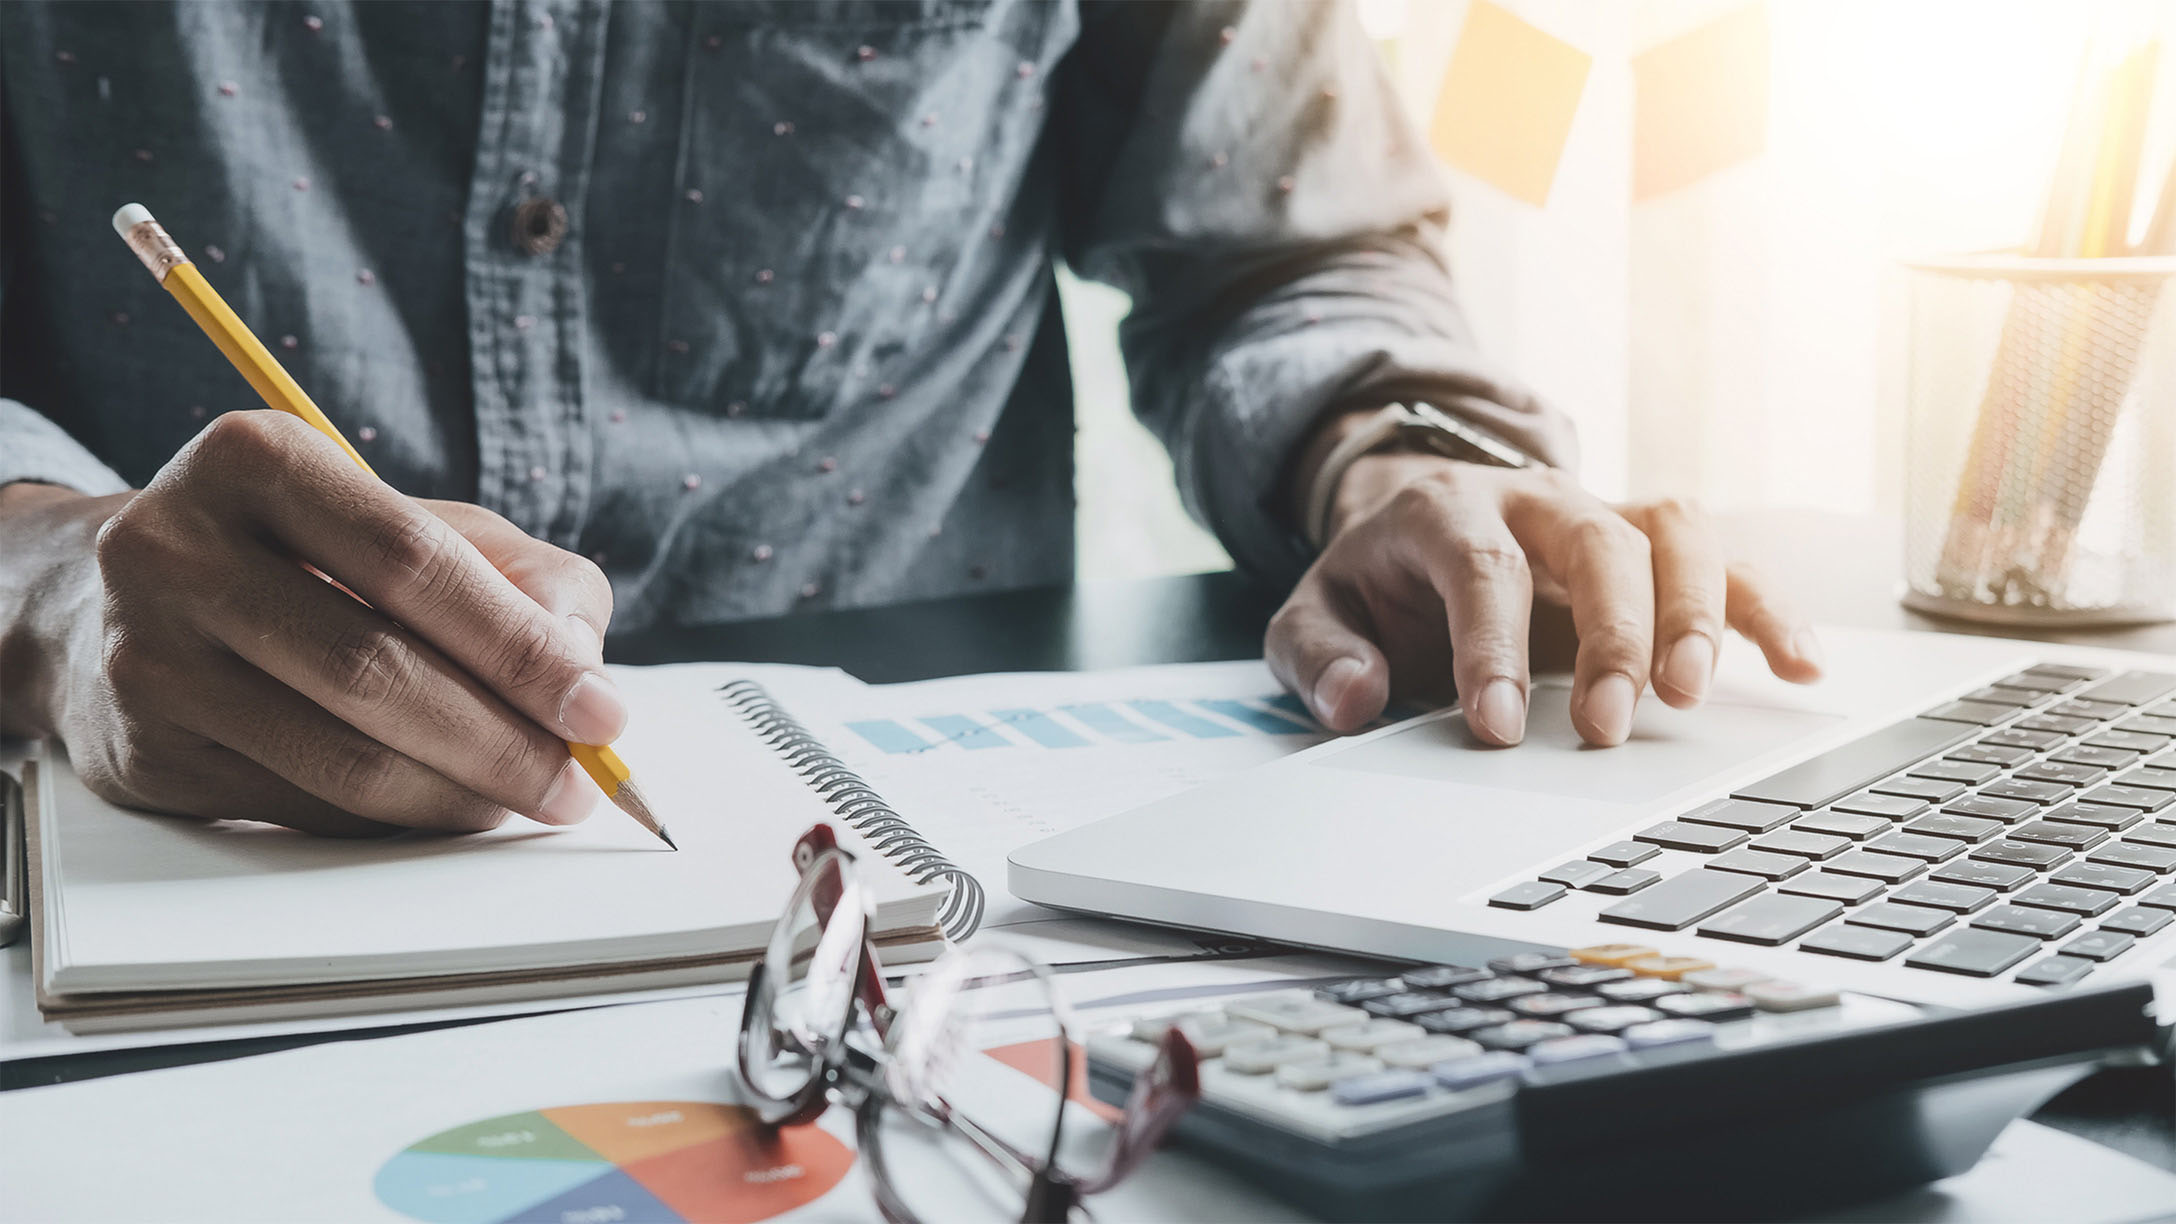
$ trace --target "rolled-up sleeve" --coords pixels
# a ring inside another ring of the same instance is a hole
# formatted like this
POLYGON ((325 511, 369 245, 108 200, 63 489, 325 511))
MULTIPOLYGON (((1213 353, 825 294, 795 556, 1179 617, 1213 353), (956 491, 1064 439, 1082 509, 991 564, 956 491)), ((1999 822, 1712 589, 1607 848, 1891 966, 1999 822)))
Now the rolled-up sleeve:
POLYGON ((51 420, 12 399, 0 398, 0 486, 26 481, 56 484, 89 494, 100 495, 127 490, 128 483, 51 420))
POLYGON ((1450 207, 1441 173, 1400 106, 1375 51, 1345 4, 1297 0, 1155 3, 1090 1, 1059 98, 1066 259, 1079 273, 1125 290, 1134 302, 1121 334, 1135 411, 1165 442, 1190 512, 1216 533, 1241 566, 1278 585, 1290 582, 1309 559, 1275 504, 1293 449, 1328 411, 1411 398, 1429 399, 1553 465, 1573 459, 1570 423, 1485 365, 1457 304, 1441 245, 1450 207))

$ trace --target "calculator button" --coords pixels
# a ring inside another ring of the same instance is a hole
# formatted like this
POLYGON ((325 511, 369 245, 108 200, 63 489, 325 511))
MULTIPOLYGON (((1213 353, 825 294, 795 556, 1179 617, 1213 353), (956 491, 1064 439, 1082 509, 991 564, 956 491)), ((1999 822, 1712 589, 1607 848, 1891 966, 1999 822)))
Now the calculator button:
POLYGON ((1662 1013, 1650 1008, 1632 1005, 1619 1005, 1593 1008, 1571 1014, 1565 1018, 1565 1023, 1582 1032, 1618 1033, 1626 1028, 1663 1019, 1662 1013))
POLYGON ((1338 1004, 1358 1003, 1363 1000, 1388 996, 1406 990, 1400 977, 1380 978, 1357 979, 1333 984, 1317 988, 1314 993, 1319 999, 1338 1004))
POLYGON ((1752 1014, 1753 1008, 1746 996, 1737 992, 1697 992, 1688 994, 1672 996, 1655 1001, 1656 1008, 1674 1017, 1719 1022, 1743 1018, 1752 1014))
POLYGON ((1802 831, 1795 828, 1772 833, 1753 842, 1750 848, 1771 853, 1796 855, 1816 860, 1828 858, 1848 848, 1852 843, 1848 838, 1802 831))
POLYGON ((1539 878, 1544 881, 1562 884, 1570 888, 1583 888, 1612 874, 1614 869, 1605 864, 1583 859, 1568 862, 1540 873, 1539 878))
POLYGON ((1431 1067, 1430 1072, 1441 1086, 1455 1091, 1467 1089, 1519 1075, 1531 1064, 1524 1055, 1506 1051, 1490 1051, 1471 1057, 1446 1061, 1431 1067))
POLYGON ((1391 1044, 1377 1049, 1374 1056, 1392 1068, 1424 1070, 1440 1062, 1479 1055, 1484 1052, 1481 1046, 1460 1036, 1432 1035, 1410 1041, 1391 1044))
POLYGON ((1324 1030, 1319 1038, 1338 1050, 1372 1054, 1381 1046, 1422 1037, 1426 1032, 1415 1025, 1401 1021, 1378 1019, 1360 1024, 1324 1030))
POLYGON ((1655 956, 1629 962, 1625 967, 1642 977, 1650 977, 1670 981, 1680 980, 1685 973, 1714 967, 1713 962, 1703 958, 1684 956, 1655 956))
POLYGON ((1318 1040, 1295 1037, 1277 1037, 1227 1046, 1221 1060, 1222 1065, 1231 1072, 1247 1075, 1265 1075, 1287 1063, 1320 1061, 1330 1055, 1330 1046, 1318 1040))
POLYGON ((2176 802, 2176 794, 2168 791, 2119 785, 2105 785, 2079 796, 2082 802, 2131 808, 2150 813, 2159 811, 2176 802))
POLYGON ((1891 894, 1889 900, 1917 906, 1926 906, 1964 914, 1976 912, 1994 901, 1999 894, 1993 889, 1939 881, 1931 879, 1911 883, 1891 894))
POLYGON ((1604 909, 1599 916, 1602 921, 1666 930, 1679 930, 1761 890, 1764 883, 1755 877, 1700 868, 1683 872, 1604 909))
POLYGON ((2093 850, 2087 855, 2089 861, 2136 868, 2164 874, 2176 869, 2176 849, 2127 841, 2119 843, 2104 845, 2093 850))
POLYGON ((2059 955, 2046 958, 2019 972, 2014 980, 2022 984, 2048 986, 2067 986, 2080 980, 2095 967, 2094 961, 2059 955))
POLYGON ((1507 1023, 1516 1017, 1508 1010, 1493 1008, 1457 1008, 1452 1010, 1426 1013, 1413 1021, 1426 1032, 1444 1034, 1462 1034, 1473 1030, 1507 1023))
POLYGON ((1798 950, 1867 961, 1879 961, 1889 959, 1912 944, 1912 937, 1903 933, 1880 929, 1840 924, 1812 934, 1798 945, 1798 950))
POLYGON ((1363 1001, 1360 1005, 1361 1010, 1370 1016, 1400 1019, 1408 1018, 1429 1011, 1447 1009, 1458 1005, 1455 1000, 1436 993, 1405 992, 1399 994, 1363 1001))
POLYGON ((1275 1036, 1275 1030, 1265 1025, 1231 1019, 1219 1014, 1185 1017, 1174 1025, 1202 1057, 1212 1058, 1220 1056, 1228 1046, 1275 1036))
POLYGON ((1515 885, 1489 898, 1489 906, 1518 910, 1530 910, 1537 909, 1563 897, 1569 890, 1562 885, 1543 881, 1532 881, 1515 885))
POLYGON ((1903 932, 1915 936, 1925 936, 1950 925, 1955 921, 1955 915, 1946 910, 1882 901, 1854 912, 1845 920, 1850 924, 1903 932))
POLYGON ((2141 937, 2152 935, 2176 920, 2176 915, 2167 910, 2148 908, 2144 906, 2131 906, 2108 916, 2100 925, 2101 931, 2111 931, 2141 937))
POLYGON ((2046 868, 2069 858, 2070 852, 2063 847, 2045 844, 2023 842, 2009 838, 2004 838, 1972 848, 1968 857, 1985 862, 1992 862, 2032 868, 2046 868))
POLYGON ((1299 1063, 1289 1063, 1278 1068, 1275 1074, 1277 1083, 1282 1087, 1307 1092, 1321 1091, 1340 1080, 1381 1070, 1384 1064, 1372 1057, 1346 1052, 1337 1052, 1323 1059, 1299 1063))
POLYGON ((1943 862, 1958 855, 1964 849, 1964 843, 1952 838, 1939 837, 1910 832, 1898 832, 1867 842, 1866 849, 1874 852, 1900 855, 1933 863, 1943 862))
POLYGON ((1590 852, 1587 857, 1595 861, 1619 868, 1633 867, 1662 852, 1656 846, 1633 841, 1620 841, 1590 852))
POLYGON ((1514 977, 1505 977, 1452 987, 1452 995, 1465 1002, 1479 1004, 1497 1003, 1528 994, 1547 992, 1547 986, 1539 981, 1514 977))
POLYGON ((2126 895, 2138 892, 2155 881, 2155 873, 2140 869, 2086 861, 2069 864, 2051 878, 2054 883, 2103 890, 2126 895))
POLYGON ((1460 966, 1440 965, 1404 971, 1400 976, 1407 988, 1414 990, 1440 990, 1464 983, 1488 979, 1492 975, 1489 970, 1460 966))
POLYGON ((1711 1044, 1714 1039, 1714 1026, 1708 1022, 1690 1019, 1666 1019, 1625 1029, 1620 1035, 1631 1048, 1644 1049, 1689 1044, 1711 1044))
POLYGON ((1630 1047, 1622 1038, 1601 1034, 1582 1034, 1538 1043, 1527 1050, 1527 1057, 1537 1066, 1556 1065, 1604 1057, 1625 1052, 1630 1047))
POLYGON ((1990 819, 1943 813, 1920 817, 1903 826, 1905 833, 1974 842, 1982 841, 2000 832, 2004 826, 2002 822, 1990 819))
POLYGON ((1783 879, 1807 869, 1808 861, 1802 857, 1758 850, 1747 847, 1728 852, 1712 859, 1707 865, 1715 869, 1739 872, 1770 880, 1783 879))
POLYGON ((2127 829, 2143 821, 2145 814, 2128 808, 2079 801, 2065 804, 2050 810, 2045 814, 2048 820, 2079 825, 2088 825, 2115 832, 2127 829))
POLYGON ((1225 1010, 1233 1018, 1266 1025, 1285 1033, 1312 1036, 1327 1028, 1364 1022, 1367 1017, 1362 1011, 1303 995, 1288 994, 1231 1002, 1225 1010))
POLYGON ((1636 840, 1653 843, 1667 848, 1704 853, 1714 853, 1734 847, 1748 840, 1748 835, 1742 831, 1723 827, 1702 825, 1679 821, 1665 821, 1637 834, 1636 840))
POLYGON ((2006 891, 2033 879, 2035 874, 2031 868, 2012 864, 1982 862, 1974 860, 1959 860, 1937 867, 1930 875, 1928 880, 2006 891))
POLYGON ((1979 795, 1975 795, 1951 802, 1942 809, 1945 813, 2008 822, 2019 820, 2038 810, 2039 805, 2018 800, 1979 795))
POLYGON ((1796 806, 1737 799, 1722 799, 1685 814, 1681 819, 1691 822, 1733 828, 1750 833, 1764 833, 1788 822, 1799 814, 1800 809, 1796 806))
POLYGON ((1603 1006, 1603 999, 1590 995, 1556 994, 1541 994, 1510 1000, 1508 1008, 1520 1016, 1539 1019, 1556 1019, 1574 1011, 1603 1006))
POLYGON ((1931 805, 1927 801, 1907 797, 1863 792, 1828 805, 1841 812, 1882 817, 1893 821, 1910 817, 1928 809, 1931 805))
POLYGON ((1834 988, 1808 985, 1789 981, 1770 981, 1753 984, 1745 988, 1744 993, 1759 1010, 1770 1012, 1791 1012, 1817 1009, 1837 1005, 1840 1001, 1840 995, 1834 988))
POLYGON ((1596 994, 1613 1003, 1635 1004, 1648 1003, 1668 995, 1687 992, 1689 988, 1680 983, 1650 978, 1638 978, 1633 980, 1611 983, 1596 988, 1596 994))
POLYGON ((1607 895, 1628 895, 1653 884, 1662 877, 1659 872, 1642 868, 1627 868, 1615 872, 1587 886, 1587 891, 1607 895))
POLYGON ((1650 946, 1628 943, 1611 943, 1572 949, 1569 954, 1573 959, 1585 964, 1607 967, 1619 967, 1629 961, 1659 954, 1659 950, 1650 946))
POLYGON ((1912 967, 1979 977, 1990 977, 2006 970, 2040 949, 2041 943, 2034 937, 1995 930, 1966 928, 1947 933, 1909 956, 1905 963, 1912 967))
POLYGON ((2081 924, 2077 916, 2064 912, 2011 905, 2003 905, 1976 916, 1971 921, 1974 927, 2044 939, 2057 938, 2068 934, 2081 924))
POLYGON ((1432 1078, 1417 1071, 1405 1070, 1385 1070, 1341 1079, 1330 1086, 1331 1098, 1341 1105, 1359 1106, 1409 1098, 1425 1094, 1434 1082, 1432 1078))
POLYGON ((1791 828, 1801 831, 1861 840, 1891 828, 1890 822, 1877 817, 1853 815, 1824 810, 1812 813, 1795 822, 1791 828))
POLYGON ((1688 972, 1681 977, 1680 981, 1689 988, 1710 991, 1736 991, 1754 982, 1769 980, 1770 975, 1750 969, 1731 967, 1719 967, 1688 972))
POLYGON ((1822 871, 1799 876, 1778 886, 1781 893, 1827 898, 1850 904, 1861 903, 1879 894, 1883 888, 1879 882, 1861 877, 1837 875, 1822 871))
POLYGON ((1844 909, 1838 902, 1824 898, 1775 893, 1760 896, 1711 918, 1698 928, 1699 934, 1710 937, 1771 946, 1782 944, 1837 916, 1844 909))
POLYGON ((1520 1019, 1498 1026, 1474 1031, 1469 1035, 1470 1039, 1490 1049, 1522 1051, 1542 1041, 1573 1035, 1574 1030, 1564 1024, 1551 1021, 1520 1019))
POLYGON ((1882 854, 1862 849, 1848 852, 1824 864, 1823 868, 1825 872, 1866 877, 1894 885, 1922 873, 1927 869, 1927 864, 1917 859, 1894 855, 1882 854))
POLYGON ((2083 958, 2095 961, 2106 961, 2122 954, 2135 944, 2136 938, 2129 934, 2109 930, 2105 928, 2084 934, 2064 945, 2060 950, 2063 955, 2083 958))
POLYGON ((2019 904, 2064 911, 2089 917, 2097 915, 2115 906, 2120 899, 2119 894, 2098 889, 2054 883, 2041 883, 2018 893, 2010 899, 2019 904))
POLYGON ((1627 980, 1634 976, 1631 970, 1615 966, 1584 964, 1578 966, 1547 970, 1538 975, 1540 980, 1552 986, 1564 989, 1585 990, 1609 982, 1627 980))
POLYGON ((1493 959, 1488 964, 1489 969, 1500 974, 1534 975, 1546 970, 1575 966, 1578 962, 1571 957, 1557 954, 1529 953, 1493 959))
POLYGON ((2106 840, 2109 835, 2106 830, 2090 826, 2057 822, 2043 819, 2026 823, 2011 830, 2008 835, 2012 839, 2061 847, 2074 851, 2090 849, 2106 840))

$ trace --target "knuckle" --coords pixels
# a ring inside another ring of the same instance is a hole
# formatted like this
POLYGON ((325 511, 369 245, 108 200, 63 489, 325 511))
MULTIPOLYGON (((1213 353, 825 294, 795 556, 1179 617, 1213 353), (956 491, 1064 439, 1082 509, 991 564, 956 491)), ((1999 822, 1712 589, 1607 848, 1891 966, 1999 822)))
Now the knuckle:
POLYGON ((337 688, 367 708, 394 704, 406 689, 413 666, 412 655, 405 643, 390 628, 370 627, 337 636, 327 648, 323 662, 324 673, 337 688))
POLYGON ((330 763, 330 786, 340 805, 358 814, 388 810, 399 805, 394 801, 403 759, 391 749, 375 741, 356 736, 353 741, 335 752, 330 763))
POLYGON ((195 448, 205 461, 243 471, 257 471, 279 461, 285 447, 290 420, 284 414, 268 409, 224 412, 202 431, 195 448))
POLYGON ((1688 525, 1704 521, 1706 513, 1695 498, 1672 496, 1649 502, 1645 507, 1647 514, 1659 523, 1673 526, 1688 525))
POLYGON ((534 811, 540 806, 565 761, 565 750, 561 747, 555 761, 542 736, 507 727, 480 755, 483 777, 488 780, 488 793, 519 800, 523 811, 534 811))
POLYGON ((437 580, 444 570, 451 544, 449 531, 440 520, 418 513, 404 513, 374 525, 366 534, 364 545, 370 561, 385 569, 402 573, 428 584, 437 580))
POLYGON ((1528 561, 1524 552, 1511 539, 1499 537, 1467 537, 1457 541, 1449 553, 1450 562, 1460 577, 1469 580, 1499 580, 1525 577, 1528 572, 1528 561))
POLYGON ((554 634, 538 618, 523 617, 501 636, 493 673, 501 687, 510 691, 527 691, 564 686, 571 678, 565 675, 571 666, 554 634))
POLYGON ((1620 662, 1635 661, 1645 656, 1649 648, 1649 632, 1633 618, 1622 616, 1612 616, 1593 626, 1581 629, 1581 640, 1606 661, 1620 662))

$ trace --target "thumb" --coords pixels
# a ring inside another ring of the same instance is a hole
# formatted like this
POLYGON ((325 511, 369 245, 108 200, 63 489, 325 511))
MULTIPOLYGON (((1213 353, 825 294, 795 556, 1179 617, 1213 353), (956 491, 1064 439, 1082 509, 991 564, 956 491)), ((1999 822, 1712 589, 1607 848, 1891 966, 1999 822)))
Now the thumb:
POLYGON ((501 574, 543 608, 567 619, 593 659, 602 661, 602 638, 611 619, 613 600, 610 584, 599 567, 584 557, 532 537, 501 516, 485 508, 462 502, 424 500, 420 503, 466 537, 501 574))
POLYGON ((1334 732, 1346 733, 1364 726, 1382 713, 1389 698, 1389 667, 1381 652, 1345 615, 1323 583, 1305 577, 1269 624, 1265 638, 1264 657, 1280 682, 1305 702, 1318 721, 1334 732))

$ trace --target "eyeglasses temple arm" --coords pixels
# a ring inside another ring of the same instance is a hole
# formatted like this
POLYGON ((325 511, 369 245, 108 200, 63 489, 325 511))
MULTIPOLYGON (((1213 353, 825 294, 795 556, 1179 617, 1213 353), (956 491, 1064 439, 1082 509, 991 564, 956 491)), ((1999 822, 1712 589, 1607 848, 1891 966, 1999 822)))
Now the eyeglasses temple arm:
POLYGON ((1135 1079, 1102 1170, 1078 1181, 1076 1188, 1081 1195, 1098 1194, 1126 1178, 1154 1151, 1170 1128, 1200 1096, 1199 1059, 1190 1042, 1174 1027, 1164 1033, 1156 1060, 1135 1079))

